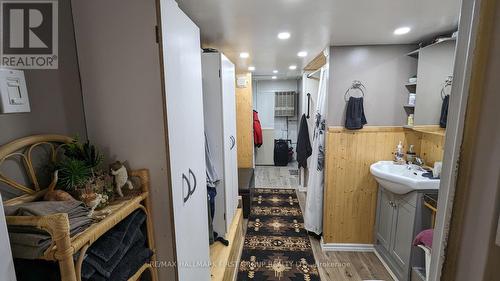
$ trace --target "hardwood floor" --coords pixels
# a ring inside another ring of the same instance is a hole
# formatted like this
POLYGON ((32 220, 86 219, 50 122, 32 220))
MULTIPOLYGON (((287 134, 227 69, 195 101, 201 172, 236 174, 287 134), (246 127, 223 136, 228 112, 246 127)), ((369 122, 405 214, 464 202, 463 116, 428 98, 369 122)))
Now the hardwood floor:
MULTIPOLYGON (((381 262, 373 252, 354 252, 334 251, 324 252, 321 248, 320 241, 310 236, 311 244, 316 260, 319 265, 320 275, 322 281, 352 281, 373 280, 377 280, 394 281, 381 262)), ((302 210, 304 209, 306 197, 306 192, 297 192, 297 193, 302 210)))
POLYGON ((298 188, 299 179, 298 176, 297 162, 292 162, 288 166, 284 167, 266 166, 257 166, 255 169, 255 187, 258 188, 266 187, 279 188, 291 188, 295 189, 298 188))

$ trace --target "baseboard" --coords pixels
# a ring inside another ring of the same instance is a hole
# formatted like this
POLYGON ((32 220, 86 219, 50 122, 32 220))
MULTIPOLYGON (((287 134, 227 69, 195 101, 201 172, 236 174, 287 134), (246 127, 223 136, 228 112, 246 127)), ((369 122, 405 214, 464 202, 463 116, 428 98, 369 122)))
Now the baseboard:
POLYGON ((394 281, 399 281, 399 280, 388 265, 383 259, 376 249, 375 247, 373 251, 382 264, 394 281))
POLYGON ((323 238, 321 240, 321 249, 324 251, 341 251, 362 252, 374 252, 375 250, 374 245, 372 244, 366 244, 344 243, 324 243, 323 238))

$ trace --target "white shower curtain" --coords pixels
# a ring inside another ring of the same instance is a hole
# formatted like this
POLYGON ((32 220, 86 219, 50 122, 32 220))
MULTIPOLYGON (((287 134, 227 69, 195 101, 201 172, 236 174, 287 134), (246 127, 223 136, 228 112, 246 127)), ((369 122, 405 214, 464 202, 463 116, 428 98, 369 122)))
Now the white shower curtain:
POLYGON ((316 109, 313 140, 313 148, 309 170, 306 204, 304 218, 305 228, 309 231, 313 232, 319 235, 322 233, 323 202, 324 176, 325 146, 326 121, 327 99, 327 88, 329 75, 328 70, 328 64, 321 69, 319 88, 318 91, 317 105, 316 109))

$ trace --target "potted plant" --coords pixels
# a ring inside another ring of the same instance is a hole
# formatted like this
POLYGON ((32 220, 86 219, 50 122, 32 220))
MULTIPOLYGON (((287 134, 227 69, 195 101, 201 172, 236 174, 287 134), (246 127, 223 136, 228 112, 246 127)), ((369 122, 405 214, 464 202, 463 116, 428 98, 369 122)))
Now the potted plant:
POLYGON ((54 170, 58 171, 57 187, 69 193, 75 198, 84 202, 90 207, 102 207, 106 205, 111 198, 113 193, 112 178, 105 172, 101 168, 104 157, 96 147, 88 141, 81 143, 77 138, 72 142, 62 147, 63 151, 62 155, 57 160, 54 164, 54 170))

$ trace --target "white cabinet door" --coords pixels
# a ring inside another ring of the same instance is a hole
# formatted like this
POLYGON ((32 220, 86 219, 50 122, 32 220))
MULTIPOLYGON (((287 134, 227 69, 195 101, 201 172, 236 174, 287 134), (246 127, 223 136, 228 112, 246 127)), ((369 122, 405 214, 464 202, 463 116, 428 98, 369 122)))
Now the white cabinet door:
POLYGON ((222 94, 223 111, 224 135, 224 140, 226 147, 224 150, 224 162, 225 184, 226 210, 226 225, 228 230, 235 214, 237 206, 238 189, 237 168, 237 153, 236 118, 235 84, 235 66, 231 61, 222 54, 221 55, 221 72, 222 94))
POLYGON ((225 189, 226 179, 224 175, 224 151, 227 147, 224 136, 223 125, 222 89, 221 80, 219 73, 221 65, 220 53, 202 53, 203 92, 205 130, 210 147, 210 150, 213 163, 220 180, 216 185, 217 194, 215 198, 215 211, 213 223, 213 230, 221 236, 225 235, 227 231, 226 222, 224 218, 226 212, 225 189))
POLYGON ((3 256, 0 260, 0 280, 11 281, 16 281, 16 277, 14 267, 9 239, 5 217, 4 215, 3 202, 2 198, 0 193, 0 252, 3 256))
POLYGON ((165 84, 166 92, 166 111, 167 117, 171 181, 178 275, 179 281, 201 281, 210 279, 208 228, 207 215, 207 199, 204 145, 204 134, 200 39, 199 28, 181 11, 175 1, 160 0, 161 13, 165 84))

